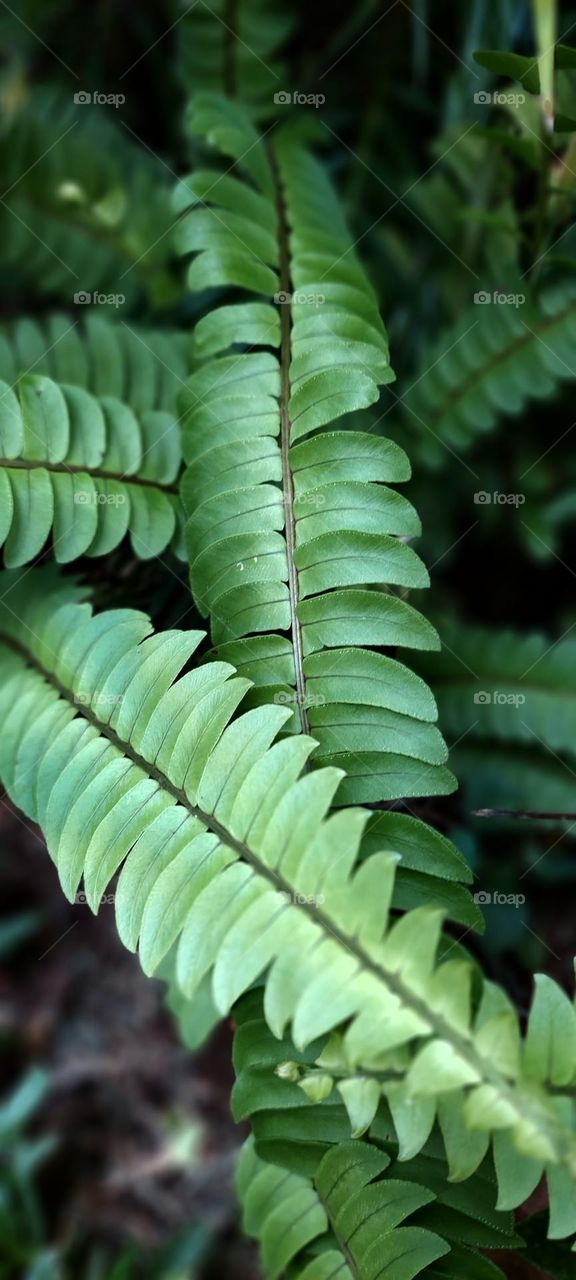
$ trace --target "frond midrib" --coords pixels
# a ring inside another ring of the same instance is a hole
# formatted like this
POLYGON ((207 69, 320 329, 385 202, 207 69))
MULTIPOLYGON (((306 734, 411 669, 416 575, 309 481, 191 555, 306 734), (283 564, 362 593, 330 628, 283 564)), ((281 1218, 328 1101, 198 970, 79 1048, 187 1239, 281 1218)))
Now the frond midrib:
MULTIPOLYGON (((292 302, 280 306, 281 341, 279 357, 280 367, 280 429, 284 508, 284 531, 286 547, 290 616, 290 627, 300 727, 303 734, 309 734, 310 730, 306 706, 306 681, 303 668, 303 642, 298 610, 300 599, 298 573, 295 562, 296 534, 294 511, 294 487, 290 459, 291 437, 290 398, 291 392, 290 373, 292 336, 292 302)), ((273 147, 269 145, 267 149, 275 187, 278 229, 280 279, 280 291, 292 295, 288 216, 278 163, 273 147)))
POLYGON ((93 478, 107 480, 113 480, 124 485, 138 485, 178 496, 179 488, 177 484, 168 485, 151 479, 146 479, 139 476, 125 473, 119 473, 86 466, 68 464, 64 462, 58 463, 40 460, 9 459, 0 457, 0 467, 7 470, 16 469, 28 471, 43 470, 59 474, 88 475, 93 478))
MULTIPOLYGON (((446 1042, 481 1075, 479 1083, 492 1085, 515 1110, 520 1121, 529 1119, 538 1129, 542 1129, 542 1118, 537 1106, 532 1110, 528 1096, 517 1097, 513 1086, 478 1050, 471 1040, 457 1031, 408 986, 396 971, 388 970, 365 951, 356 938, 350 939, 325 914, 316 903, 297 902, 297 908, 314 924, 357 959, 359 968, 374 977, 428 1025, 431 1035, 446 1042)), ((216 818, 191 802, 183 791, 175 786, 165 774, 136 752, 130 743, 119 737, 111 726, 100 721, 90 708, 83 704, 80 713, 102 736, 106 737, 128 759, 162 787, 180 805, 232 850, 260 876, 291 901, 294 887, 279 872, 268 866, 244 843, 231 834, 216 818)), ((13 651, 79 713, 79 707, 71 691, 22 644, 6 633, 0 632, 0 641, 13 651)), ((562 1134, 555 1133, 559 1158, 563 1157, 562 1134)), ((543 1128, 546 1138, 550 1140, 550 1131, 543 1128)))

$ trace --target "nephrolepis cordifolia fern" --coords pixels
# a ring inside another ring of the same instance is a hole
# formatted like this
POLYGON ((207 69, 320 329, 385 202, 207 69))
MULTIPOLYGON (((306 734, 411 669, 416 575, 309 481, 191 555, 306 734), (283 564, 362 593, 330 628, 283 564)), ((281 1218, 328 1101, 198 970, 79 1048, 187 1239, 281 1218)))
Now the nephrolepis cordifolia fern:
POLYGON ((218 307, 197 324, 194 351, 203 360, 181 397, 184 455, 188 466, 182 487, 193 596, 202 612, 210 617, 216 652, 259 685, 261 699, 296 705, 293 726, 313 733, 320 746, 315 763, 343 766, 347 776, 338 801, 384 800, 451 791, 454 779, 444 766, 447 748, 434 724, 437 709, 426 685, 398 661, 374 647, 437 647, 435 631, 400 594, 429 584, 425 567, 407 542, 420 531, 412 505, 388 485, 409 478, 409 462, 396 444, 366 431, 334 429, 334 424, 378 400, 380 386, 392 379, 386 336, 373 293, 355 253, 334 193, 320 165, 287 133, 275 134, 268 147, 238 107, 214 95, 199 96, 190 126, 226 157, 225 168, 200 169, 176 189, 176 207, 184 212, 177 232, 181 253, 195 253, 187 275, 191 290, 238 287, 256 299, 218 307))
POLYGON ((90 314, 75 322, 59 312, 38 319, 22 319, 4 324, 0 330, 0 540, 7 566, 24 564, 41 552, 51 531, 55 558, 64 563, 83 555, 101 556, 115 548, 129 532, 133 551, 143 560, 162 553, 169 544, 180 555, 182 519, 176 484, 182 461, 176 403, 190 365, 188 336, 176 330, 155 330, 90 314))
MULTIPOLYGON (((254 1131, 237 1173, 247 1229, 261 1240, 267 1274, 296 1280, 410 1280, 423 1270, 434 1280, 496 1280, 500 1271, 474 1250, 518 1246, 512 1213, 546 1176, 552 1239, 574 1234, 576 1011, 556 984, 541 976, 524 1032, 509 999, 443 929, 445 919, 481 928, 468 866, 450 840, 403 812, 343 807, 445 793, 453 788, 431 689, 395 655, 411 648, 427 677, 438 636, 406 596, 428 584, 427 571, 409 543, 421 531, 413 506, 392 487, 410 478, 407 456, 362 418, 392 378, 385 327, 328 177, 306 150, 292 121, 261 136, 240 106, 208 93, 198 96, 189 120, 200 167, 177 187, 178 246, 201 309, 190 351, 184 334, 93 319, 74 326, 61 314, 6 323, 0 332, 0 520, 7 566, 24 565, 50 545, 59 561, 105 555, 130 531, 133 550, 144 559, 177 544, 180 412, 186 473, 181 485, 192 593, 211 630, 212 651, 203 651, 204 631, 154 631, 147 615, 126 607, 93 613, 88 590, 50 567, 3 574, 0 583, 0 775, 11 798, 42 830, 66 895, 73 900, 81 883, 94 911, 113 880, 119 934, 148 972, 169 981, 169 1001, 191 1048, 222 1014, 235 1022, 233 1112, 254 1131)), ((522 318, 540 336, 534 349, 509 308, 470 350, 466 339, 420 384, 439 413, 438 435, 461 445, 503 411, 518 411, 530 396, 547 396, 560 378, 573 319, 570 293, 546 297, 522 318)), ((255 0, 217 7, 215 24, 200 10, 179 24, 196 81, 247 95, 262 118, 278 85, 243 56, 242 35, 264 62, 277 51, 289 27, 255 0)), ((85 182, 39 185, 48 239, 66 204, 71 257, 93 286, 138 250, 122 183, 85 182)), ((171 297, 173 278, 162 233, 158 260, 142 270, 154 298, 171 297)), ((22 262, 20 234, 6 240, 7 255, 24 274, 51 257, 22 262)), ((41 274, 47 291, 62 288, 61 261, 41 274)), ((570 726, 562 720, 552 730, 568 750, 570 726)), ((34 199, 40 172, 18 194, 34 199)))
POLYGON ((66 894, 73 899, 81 880, 92 908, 122 865, 116 896, 117 923, 124 943, 139 950, 144 970, 152 974, 175 943, 177 982, 188 997, 211 971, 215 1004, 223 1014, 261 977, 265 984, 264 1009, 267 1026, 279 1038, 289 1025, 299 1051, 323 1034, 341 1032, 324 1059, 323 1074, 338 1070, 349 1110, 365 1130, 376 1113, 382 1088, 390 1096, 395 1126, 415 1125, 414 1151, 422 1147, 440 1105, 455 1148, 465 1154, 464 1177, 480 1164, 495 1134, 503 1185, 512 1194, 547 1171, 554 1234, 574 1231, 573 1179, 576 1167, 571 1091, 575 1071, 576 1014, 566 996, 547 978, 539 985, 525 1041, 520 1038, 517 1018, 503 992, 485 983, 480 999, 472 999, 471 968, 459 959, 437 963, 443 913, 431 905, 388 921, 397 855, 389 846, 357 863, 368 812, 349 808, 327 816, 342 774, 333 767, 302 773, 315 740, 297 735, 277 738, 290 712, 280 705, 262 705, 233 718, 249 684, 228 665, 213 661, 179 676, 203 637, 197 632, 152 633, 147 616, 123 609, 94 614, 72 581, 33 571, 24 578, 7 574, 2 583, 2 740, 0 772, 13 801, 41 826, 66 894))
MULTIPOLYGON (((435 1128, 416 1157, 410 1154, 418 1129, 412 1125, 397 1135, 387 1101, 383 1094, 363 1141, 350 1142, 350 1127, 359 1128, 356 1081, 343 1078, 329 1091, 326 1073, 314 1068, 317 1057, 336 1066, 334 1038, 322 1037, 300 1053, 286 1036, 273 1037, 263 1017, 261 991, 256 988, 235 1004, 234 1066, 237 1079, 232 1094, 232 1111, 236 1121, 250 1120, 254 1142, 250 1141, 239 1165, 237 1187, 245 1212, 243 1227, 260 1241, 266 1275, 289 1254, 293 1262, 288 1275, 311 1274, 332 1275, 346 1263, 355 1279, 379 1272, 378 1264, 389 1280, 406 1280, 426 1269, 430 1258, 442 1256, 442 1276, 457 1280, 464 1274, 483 1280, 502 1280, 502 1272, 474 1251, 489 1248, 512 1250, 524 1245, 515 1232, 512 1212, 496 1208, 497 1186, 490 1156, 464 1183, 448 1180, 457 1169, 457 1161, 447 1166, 440 1132, 435 1128), (339 1198, 328 1196, 322 1173, 332 1167, 338 1174, 328 1186, 339 1198), (409 1202, 410 1185, 414 1183, 420 1209, 409 1202), (402 1219, 412 1230, 396 1230, 402 1219)), ((190 1002, 171 983, 169 1001, 185 1043, 195 1048, 199 1029, 212 1023, 203 986, 190 1002)))

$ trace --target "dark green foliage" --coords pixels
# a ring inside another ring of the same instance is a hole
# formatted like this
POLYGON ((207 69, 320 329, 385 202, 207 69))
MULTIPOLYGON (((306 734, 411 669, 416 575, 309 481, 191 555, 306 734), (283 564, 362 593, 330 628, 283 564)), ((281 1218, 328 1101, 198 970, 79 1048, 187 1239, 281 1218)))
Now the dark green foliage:
MULTIPOLYGON (((0 775, 10 798, 42 831, 69 900, 82 888, 93 911, 113 884, 118 932, 149 974, 162 978, 185 1045, 193 1051, 223 1015, 235 1021, 233 1115, 253 1128, 237 1172, 246 1230, 260 1241, 266 1274, 286 1280, 499 1280, 485 1250, 534 1247, 534 1256, 563 1280, 574 1218, 576 1010, 559 982, 539 974, 533 995, 483 973, 483 857, 469 807, 574 810, 574 594, 558 586, 558 565, 569 570, 576 473, 569 454, 576 317, 573 147, 574 50, 539 48, 539 81, 524 9, 506 3, 497 14, 479 0, 448 29, 425 5, 393 6, 389 25, 370 1, 353 13, 271 9, 259 0, 220 1, 155 14, 143 5, 122 83, 147 57, 167 97, 141 122, 134 93, 124 116, 72 101, 61 67, 49 92, 28 87, 37 51, 23 34, 0 76, 5 185, 0 214, 0 272, 8 301, 0 329, 0 537, 6 568, 0 583, 0 775), (549 1212, 516 1231, 513 1215, 544 1178, 549 1212), (519 78, 522 102, 473 101, 508 76, 519 78), (431 563, 440 635, 419 610, 431 563), (518 564, 523 618, 509 629, 509 584, 518 564), (546 602, 556 645, 534 634, 546 602), (442 732, 455 742, 452 763, 465 788, 458 799, 442 732), (439 70, 444 50, 458 46, 459 71, 439 70), (173 558, 188 560, 192 604, 173 558), (479 45, 477 84, 463 74, 479 45), (474 873, 447 831, 475 856, 474 873), (359 83, 368 93, 357 135, 359 83), (49 555, 75 572, 37 565, 49 555), (497 491, 520 499, 501 511, 497 491)), ((29 6, 49 54, 54 21, 69 56, 69 5, 56 0, 45 17, 29 6)), ((506 875, 529 858, 516 833, 506 875)))

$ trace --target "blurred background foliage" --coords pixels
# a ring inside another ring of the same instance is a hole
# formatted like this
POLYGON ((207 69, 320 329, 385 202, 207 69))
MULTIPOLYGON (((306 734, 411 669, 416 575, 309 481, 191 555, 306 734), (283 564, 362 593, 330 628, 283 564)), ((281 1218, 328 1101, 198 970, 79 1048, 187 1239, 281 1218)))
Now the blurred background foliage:
MULTIPOLYGON (((33 331, 12 322, 23 314, 40 322, 54 310, 77 320, 72 296, 79 290, 123 293, 122 321, 189 333, 199 303, 188 298, 172 248, 171 188, 192 160, 183 125, 187 99, 194 88, 221 87, 250 102, 264 130, 290 109, 320 150, 337 183, 388 325, 397 379, 372 411, 372 429, 402 442, 414 463, 410 494, 423 520, 422 549, 434 583, 423 607, 440 628, 446 647, 420 668, 435 689, 461 792, 450 800, 418 803, 413 809, 456 840, 474 868, 483 903, 497 892, 517 901, 486 905, 487 934, 471 944, 490 975, 504 983, 524 1009, 534 967, 569 984, 576 896, 576 605, 576 468, 574 398, 576 365, 576 6, 560 6, 552 120, 542 105, 530 0, 410 0, 268 4, 261 0, 144 0, 136 6, 113 0, 22 0, 0 8, 0 332, 29 352, 33 331), (279 89, 325 97, 310 111, 273 103, 279 89), (474 815, 479 808, 553 812, 549 819, 474 815), (96 91, 115 100, 91 106, 73 96, 96 91)), ((228 1116, 229 1029, 219 1028, 194 1058, 182 1047, 164 1003, 162 984, 147 983, 117 945, 106 907, 94 921, 83 904, 65 905, 37 839, 1 802, 0 1069, 4 1091, 0 1114, 0 1276, 98 1280, 259 1275, 252 1248, 237 1235, 230 1179, 235 1136, 228 1116), (78 990, 89 975, 94 999, 80 1008, 78 990)), ((187 608, 183 569, 130 562, 131 598, 167 626, 187 608)), ((106 604, 123 598, 125 577, 100 582, 95 582, 106 604)))

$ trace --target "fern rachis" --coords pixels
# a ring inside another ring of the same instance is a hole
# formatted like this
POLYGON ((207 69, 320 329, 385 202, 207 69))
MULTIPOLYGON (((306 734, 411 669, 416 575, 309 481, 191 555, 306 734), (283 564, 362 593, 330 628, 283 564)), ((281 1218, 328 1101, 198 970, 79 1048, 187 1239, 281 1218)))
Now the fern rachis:
MULTIPOLYGON (((394 857, 375 853, 353 870, 367 814, 351 809, 323 819, 342 775, 330 768, 298 777, 314 742, 295 736, 273 743, 288 714, 285 708, 260 706, 226 725, 248 689, 231 671, 211 664, 176 678, 200 640, 199 633, 151 633, 147 618, 124 609, 92 617, 73 587, 50 586, 44 573, 44 591, 10 580, 10 602, 2 616, 4 745, 1 766, 8 791, 30 817, 41 821, 66 894, 73 897, 83 874, 87 901, 96 907, 111 877, 126 858, 116 893, 120 934, 134 947, 140 932, 140 955, 146 971, 152 973, 178 938, 177 973, 188 996, 212 967, 216 1005, 224 1013, 256 977, 266 977, 265 1015, 276 1036, 290 1020, 298 1047, 349 1020, 342 1046, 350 1072, 385 1071, 403 1046, 402 1076, 415 1097, 452 1095, 452 1105, 486 1136, 477 1153, 481 1159, 490 1129, 505 1125, 519 1145, 544 1163, 574 1165, 574 1145, 544 1084, 549 1068, 524 1078, 514 1016, 505 1002, 494 1001, 488 990, 474 1019, 469 1004, 469 976, 458 962, 434 968, 442 915, 431 907, 411 912, 386 931, 382 908, 393 892, 394 857), (53 743, 42 764, 46 741, 53 743)), ((552 1067, 552 1083, 568 1084, 573 1068, 562 1053, 552 1067)), ((565 1004, 564 1037, 576 1038, 576 1016, 565 1004)))

